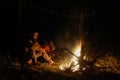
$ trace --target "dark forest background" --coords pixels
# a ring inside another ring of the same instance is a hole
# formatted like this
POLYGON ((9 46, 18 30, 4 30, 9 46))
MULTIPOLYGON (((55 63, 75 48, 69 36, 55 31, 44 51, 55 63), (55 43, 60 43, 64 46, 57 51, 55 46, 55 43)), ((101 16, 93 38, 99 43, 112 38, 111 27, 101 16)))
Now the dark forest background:
POLYGON ((43 0, 45 1, 39 0, 20 0, 22 1, 14 0, 4 0, 6 1, 1 1, 0 5, 1 11, 0 17, 1 21, 0 28, 0 49, 2 53, 8 49, 12 49, 17 47, 15 46, 20 46, 24 36, 31 31, 37 29, 40 33, 40 38, 48 40, 55 40, 55 38, 59 37, 58 34, 61 34, 62 31, 65 31, 65 29, 69 29, 71 32, 72 30, 74 20, 71 15, 75 15, 75 13, 79 14, 80 13, 83 11, 85 11, 86 12, 84 24, 85 29, 88 31, 88 37, 92 42, 96 41, 100 44, 98 46, 102 47, 118 49, 120 48, 120 33, 119 29, 120 23, 119 25, 120 13, 120 6, 118 1, 112 0, 102 0, 98 1, 94 0, 68 0, 43 0), (22 7, 22 8, 20 7, 21 5, 22 7))

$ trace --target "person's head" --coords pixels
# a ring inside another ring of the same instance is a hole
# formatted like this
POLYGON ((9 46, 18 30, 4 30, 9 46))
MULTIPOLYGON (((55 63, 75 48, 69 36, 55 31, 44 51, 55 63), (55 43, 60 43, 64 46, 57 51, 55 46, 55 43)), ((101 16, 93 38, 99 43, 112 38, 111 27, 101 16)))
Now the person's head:
POLYGON ((38 37, 38 32, 36 31, 34 32, 33 33, 33 39, 35 39, 35 41, 38 37))

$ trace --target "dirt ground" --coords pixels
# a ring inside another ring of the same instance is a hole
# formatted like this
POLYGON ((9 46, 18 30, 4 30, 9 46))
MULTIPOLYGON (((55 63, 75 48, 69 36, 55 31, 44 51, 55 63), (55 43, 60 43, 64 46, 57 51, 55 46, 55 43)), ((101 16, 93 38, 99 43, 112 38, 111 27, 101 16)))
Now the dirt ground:
POLYGON ((14 65, 15 66, 11 65, 4 65, 4 67, 1 67, 0 74, 0 79, 3 80, 120 80, 120 74, 110 73, 102 71, 101 72, 97 70, 94 69, 94 68, 83 71, 72 72, 68 70, 64 71, 61 71, 58 67, 59 64, 50 65, 46 63, 43 63, 39 65, 34 65, 30 66, 23 64, 22 65, 18 64, 14 65))

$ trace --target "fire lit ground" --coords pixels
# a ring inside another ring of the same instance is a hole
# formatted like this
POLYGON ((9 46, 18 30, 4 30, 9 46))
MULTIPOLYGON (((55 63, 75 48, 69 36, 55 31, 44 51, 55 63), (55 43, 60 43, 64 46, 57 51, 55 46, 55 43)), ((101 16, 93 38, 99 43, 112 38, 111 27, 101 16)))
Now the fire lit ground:
MULTIPOLYGON (((4 22, 5 20, 4 28, 0 30, 6 31, 7 33, 3 35, 1 35, 3 40, 1 41, 2 48, 1 46, 0 67, 0 79, 3 80, 62 80, 99 80, 120 80, 120 41, 119 37, 120 35, 118 27, 119 25, 117 19, 119 19, 119 7, 117 2, 107 1, 86 1, 88 0, 82 1, 84 0, 77 1, 71 0, 67 1, 59 0, 61 1, 49 0, 44 1, 34 0, 20 0, 19 5, 19 9, 16 1, 12 0, 7 3, 7 6, 3 5, 3 6, 6 10, 4 15, 2 18, 4 22), (12 62, 11 55, 10 57, 11 53, 15 59, 21 54, 21 51, 22 41, 24 41, 24 36, 34 29, 37 29, 40 33, 39 39, 52 40, 55 42, 56 46, 56 57, 53 59, 56 63, 52 65, 48 65, 47 63, 42 63, 39 65, 33 65, 29 66, 25 64, 21 64, 20 61, 12 62), (6 27, 8 22, 12 27, 6 27), (17 22, 17 18, 19 14, 19 22, 17 22), (11 29, 14 25, 16 30, 11 29), (10 55, 6 54, 10 53, 10 55)), ((0 32, 3 34, 2 31, 0 32)))

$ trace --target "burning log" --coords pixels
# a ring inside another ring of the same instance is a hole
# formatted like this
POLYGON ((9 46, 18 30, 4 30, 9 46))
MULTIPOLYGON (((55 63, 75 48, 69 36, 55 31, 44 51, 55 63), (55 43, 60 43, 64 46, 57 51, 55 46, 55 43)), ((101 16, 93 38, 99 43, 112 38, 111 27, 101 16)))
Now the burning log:
POLYGON ((78 65, 80 65, 80 70, 84 70, 86 67, 90 67, 93 66, 93 65, 98 57, 100 56, 100 53, 96 53, 98 54, 96 55, 91 59, 93 60, 88 61, 82 58, 84 57, 83 52, 80 57, 77 56, 72 52, 68 49, 64 49, 67 51, 75 57, 77 58, 78 63, 74 65, 71 65, 74 67, 78 65))
POLYGON ((80 58, 78 57, 72 52, 66 48, 65 50, 67 51, 78 59, 80 58))
POLYGON ((72 52, 68 49, 64 49, 67 51, 71 54, 77 58, 78 63, 74 65, 69 66, 72 67, 70 66, 74 67, 78 65, 82 66, 80 68, 80 69, 83 68, 83 62, 84 64, 83 55, 82 55, 79 57, 77 56, 72 52))

